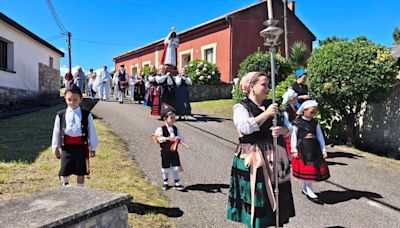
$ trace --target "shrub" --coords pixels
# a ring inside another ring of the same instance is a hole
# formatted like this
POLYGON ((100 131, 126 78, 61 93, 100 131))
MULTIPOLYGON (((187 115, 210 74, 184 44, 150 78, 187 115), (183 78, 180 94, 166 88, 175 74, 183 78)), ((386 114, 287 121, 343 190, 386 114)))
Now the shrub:
MULTIPOLYGON (((254 71, 258 71, 266 73, 270 75, 271 68, 270 61, 270 52, 265 52, 258 51, 249 55, 240 65, 239 72, 238 70, 239 83, 244 74, 254 71)), ((290 62, 279 54, 276 54, 275 59, 275 67, 276 71, 275 76, 276 82, 277 84, 286 78, 290 74, 292 73, 292 70, 290 62)), ((240 90, 240 88, 235 88, 235 91, 233 93, 233 97, 235 101, 240 101, 244 96, 240 90)))
POLYGON ((331 129, 339 129, 333 125, 343 121, 346 130, 347 142, 357 146, 359 139, 359 120, 366 103, 379 101, 385 98, 395 83, 397 70, 396 64, 388 49, 380 45, 377 45, 363 38, 350 41, 342 40, 328 43, 314 50, 313 54, 308 61, 308 82, 310 95, 319 102, 323 112, 321 112, 322 118, 331 129))
POLYGON ((186 65, 187 73, 190 77, 191 78, 194 85, 213 84, 220 84, 220 73, 218 68, 216 64, 209 63, 208 61, 202 60, 193 60, 186 65))

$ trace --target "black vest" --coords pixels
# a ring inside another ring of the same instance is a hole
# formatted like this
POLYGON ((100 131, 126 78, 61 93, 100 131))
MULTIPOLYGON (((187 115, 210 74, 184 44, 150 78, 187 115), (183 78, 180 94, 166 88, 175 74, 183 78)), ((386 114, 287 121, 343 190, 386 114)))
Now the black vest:
POLYGON ((312 135, 316 136, 316 130, 318 123, 317 121, 313 119, 309 121, 302 118, 300 118, 300 119, 296 125, 298 128, 297 138, 300 140, 302 139, 309 133, 314 134, 312 135))
MULTIPOLYGON (((252 134, 246 135, 243 136, 239 138, 239 142, 242 143, 258 144, 262 144, 266 142, 272 144, 273 140, 272 133, 270 129, 273 125, 273 118, 270 118, 264 122, 260 127, 260 131, 253 132, 252 134)), ((250 115, 251 116, 255 117, 259 115, 264 111, 258 107, 254 102, 247 98, 246 98, 239 102, 248 110, 248 111, 250 115)), ((271 106, 272 102, 273 101, 269 100, 264 100, 262 106, 264 106, 266 110, 270 104, 271 106)), ((285 145, 284 141, 282 136, 278 136, 278 144, 284 147, 285 145)), ((278 118, 277 126, 282 126, 282 122, 280 118, 278 118)))
MULTIPOLYGON (((90 113, 89 111, 82 109, 81 110, 82 115, 81 124, 82 136, 81 136, 84 143, 86 146, 88 143, 88 117, 90 113)), ((66 128, 66 120, 65 122, 66 109, 60 111, 56 114, 59 116, 60 120, 59 142, 61 146, 64 146, 64 132, 66 128)))
MULTIPOLYGON (((167 140, 166 142, 162 143, 160 143, 161 151, 164 152, 171 152, 171 150, 170 148, 173 143, 172 141, 167 140)), ((170 135, 167 127, 165 125, 163 126, 162 127, 162 132, 163 132, 162 136, 167 137, 171 136, 170 135)), ((173 125, 173 130, 176 137, 177 135, 177 127, 173 125)))
MULTIPOLYGON (((299 84, 296 82, 292 85, 292 89, 298 94, 298 96, 304 95, 308 95, 308 86, 306 85, 299 84)), ((302 103, 306 100, 302 99, 299 99, 298 103, 302 103)))
POLYGON ((122 74, 120 70, 118 73, 118 80, 121 81, 125 81, 126 79, 126 73, 124 70, 122 74))

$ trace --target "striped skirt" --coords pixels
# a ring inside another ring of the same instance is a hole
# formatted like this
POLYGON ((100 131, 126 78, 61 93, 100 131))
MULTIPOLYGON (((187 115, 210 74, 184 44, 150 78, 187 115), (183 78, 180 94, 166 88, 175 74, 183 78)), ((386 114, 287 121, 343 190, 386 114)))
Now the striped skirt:
MULTIPOLYGON (((236 156, 234 158, 231 174, 229 196, 229 200, 227 210, 227 218, 230 220, 246 224, 248 227, 252 227, 251 212, 250 169, 244 165, 244 160, 236 156)), ((258 168, 257 173, 255 196, 255 206, 254 227, 260 227, 275 226, 275 212, 272 211, 265 187, 262 168, 258 168)), ((286 181, 278 185, 279 191, 279 220, 280 226, 289 222, 289 218, 295 216, 294 206, 290 181, 286 181)))

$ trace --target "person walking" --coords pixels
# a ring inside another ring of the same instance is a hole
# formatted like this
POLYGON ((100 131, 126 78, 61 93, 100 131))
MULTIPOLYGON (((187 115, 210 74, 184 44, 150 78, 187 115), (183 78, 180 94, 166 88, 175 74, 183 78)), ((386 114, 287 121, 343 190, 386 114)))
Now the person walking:
POLYGON ((107 70, 107 66, 103 66, 103 68, 99 76, 99 88, 98 86, 99 98, 103 101, 105 101, 109 99, 110 81, 110 74, 107 70))

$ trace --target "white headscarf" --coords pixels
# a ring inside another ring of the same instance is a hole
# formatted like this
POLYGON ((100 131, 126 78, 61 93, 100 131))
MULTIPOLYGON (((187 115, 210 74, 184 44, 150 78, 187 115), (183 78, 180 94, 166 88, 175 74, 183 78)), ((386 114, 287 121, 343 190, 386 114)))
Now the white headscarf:
POLYGON ((318 107, 318 103, 314 100, 308 100, 304 102, 297 111, 296 114, 299 115, 303 115, 305 109, 307 109, 313 107, 318 107))
POLYGON ((283 95, 282 97, 283 99, 282 103, 285 104, 290 101, 298 97, 298 95, 293 89, 289 88, 283 95))

